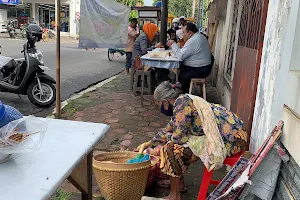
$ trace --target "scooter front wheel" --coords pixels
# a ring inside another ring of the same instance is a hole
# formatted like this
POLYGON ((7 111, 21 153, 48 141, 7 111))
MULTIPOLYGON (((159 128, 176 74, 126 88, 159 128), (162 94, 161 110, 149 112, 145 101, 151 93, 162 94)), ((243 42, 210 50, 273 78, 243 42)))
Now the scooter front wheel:
POLYGON ((108 57, 109 61, 112 61, 114 57, 114 52, 110 50, 108 50, 108 57))
POLYGON ((15 38, 15 34, 13 33, 9 33, 10 37, 11 38, 15 38))
POLYGON ((56 90, 55 86, 51 83, 47 81, 43 80, 41 80, 41 87, 43 88, 40 88, 38 82, 34 82, 30 84, 27 90, 27 95, 30 101, 35 105, 39 107, 48 107, 52 105, 55 101, 56 99, 56 90))

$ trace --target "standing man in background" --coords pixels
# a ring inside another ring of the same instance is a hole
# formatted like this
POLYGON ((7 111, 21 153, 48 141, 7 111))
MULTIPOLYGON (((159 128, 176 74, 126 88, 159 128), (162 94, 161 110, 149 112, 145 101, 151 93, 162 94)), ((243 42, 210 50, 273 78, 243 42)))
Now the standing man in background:
POLYGON ((125 48, 126 54, 126 72, 128 76, 130 74, 129 69, 131 68, 132 64, 132 53, 135 40, 139 35, 139 30, 137 26, 138 22, 136 18, 133 18, 130 23, 128 27, 128 45, 126 49, 125 48))

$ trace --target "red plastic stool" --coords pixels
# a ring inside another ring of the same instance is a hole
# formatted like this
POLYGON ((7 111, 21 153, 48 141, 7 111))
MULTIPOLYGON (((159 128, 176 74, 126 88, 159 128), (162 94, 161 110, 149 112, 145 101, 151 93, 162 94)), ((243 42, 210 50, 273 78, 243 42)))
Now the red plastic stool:
MULTIPOLYGON (((204 200, 207 198, 207 194, 208 190, 210 184, 217 185, 222 181, 217 180, 213 180, 212 178, 214 170, 208 172, 205 166, 204 168, 204 172, 200 188, 198 195, 198 196, 197 200, 204 200)), ((232 166, 232 167, 237 163, 240 158, 244 153, 246 151, 242 151, 230 157, 227 157, 224 161, 223 163, 226 165, 232 166)))

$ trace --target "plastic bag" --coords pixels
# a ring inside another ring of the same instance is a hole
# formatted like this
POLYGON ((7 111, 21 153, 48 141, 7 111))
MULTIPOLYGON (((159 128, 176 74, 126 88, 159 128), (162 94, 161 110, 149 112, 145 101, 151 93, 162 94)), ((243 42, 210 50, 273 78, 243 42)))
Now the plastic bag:
POLYGON ((5 154, 24 153, 36 150, 40 148, 43 139, 48 125, 37 118, 32 116, 28 117, 24 117, 20 119, 11 122, 5 126, 0 129, 0 153, 5 154))

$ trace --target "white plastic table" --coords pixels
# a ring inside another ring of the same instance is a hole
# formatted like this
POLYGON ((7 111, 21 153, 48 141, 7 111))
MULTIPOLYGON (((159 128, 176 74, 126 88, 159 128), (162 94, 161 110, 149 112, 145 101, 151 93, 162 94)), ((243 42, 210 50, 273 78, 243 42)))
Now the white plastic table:
POLYGON ((144 83, 144 78, 145 66, 150 67, 167 69, 172 70, 176 75, 176 82, 178 82, 179 70, 180 65, 182 61, 176 57, 172 56, 168 56, 164 58, 151 58, 148 52, 147 54, 141 57, 142 65, 143 67, 142 82, 141 102, 142 106, 143 105, 143 101, 144 83))
POLYGON ((67 177, 82 193, 82 199, 92 200, 92 150, 106 134, 109 129, 109 125, 92 123, 39 118, 48 124, 48 128, 45 135, 41 148, 34 152, 23 154, 18 154, 14 155, 6 162, 0 165, 0 199, 7 200, 48 200, 56 191, 67 177))
POLYGON ((141 57, 142 64, 145 66, 148 66, 158 68, 170 69, 171 70, 177 69, 179 68, 182 61, 176 57, 172 56, 168 56, 164 58, 151 58, 148 52, 147 54, 141 57))

